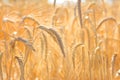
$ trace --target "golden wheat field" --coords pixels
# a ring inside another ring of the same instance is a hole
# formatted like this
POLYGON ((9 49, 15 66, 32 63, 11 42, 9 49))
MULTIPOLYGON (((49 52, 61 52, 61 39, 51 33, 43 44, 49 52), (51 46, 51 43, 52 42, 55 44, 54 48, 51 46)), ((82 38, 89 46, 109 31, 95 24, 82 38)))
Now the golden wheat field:
POLYGON ((67 1, 60 5, 55 3, 58 0, 54 0, 54 3, 50 4, 47 0, 8 0, 9 2, 7 3, 2 0, 0 0, 0 80, 120 80, 120 4, 120 0, 113 0, 113 3, 111 5, 107 3, 103 0, 87 0, 84 3, 80 0, 76 3, 71 3, 73 2, 67 1))

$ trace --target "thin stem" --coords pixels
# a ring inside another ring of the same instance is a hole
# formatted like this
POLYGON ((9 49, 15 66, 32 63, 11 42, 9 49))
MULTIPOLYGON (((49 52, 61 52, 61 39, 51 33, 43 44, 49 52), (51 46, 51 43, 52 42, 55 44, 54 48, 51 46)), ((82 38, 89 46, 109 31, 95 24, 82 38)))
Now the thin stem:
POLYGON ((0 77, 1 75, 0 79, 3 80, 3 76, 2 67, 2 59, 3 53, 0 52, 0 77))
POLYGON ((81 0, 78 0, 78 12, 80 23, 82 29, 82 18, 81 5, 81 0))
POLYGON ((54 8, 56 5, 56 0, 54 0, 54 8))

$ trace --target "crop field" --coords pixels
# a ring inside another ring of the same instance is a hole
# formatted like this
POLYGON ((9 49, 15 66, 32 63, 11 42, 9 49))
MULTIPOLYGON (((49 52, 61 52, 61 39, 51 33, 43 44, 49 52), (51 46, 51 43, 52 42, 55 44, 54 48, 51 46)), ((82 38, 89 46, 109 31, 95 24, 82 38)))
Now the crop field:
POLYGON ((10 2, 4 2, 4 0, 0 0, 0 80, 120 80, 120 4, 120 0, 113 0, 113 3, 111 4, 106 3, 104 0, 86 0, 86 2, 82 2, 80 0, 76 3, 72 3, 71 1, 67 1, 62 4, 56 4, 56 0, 51 4, 46 0, 7 0, 10 2))

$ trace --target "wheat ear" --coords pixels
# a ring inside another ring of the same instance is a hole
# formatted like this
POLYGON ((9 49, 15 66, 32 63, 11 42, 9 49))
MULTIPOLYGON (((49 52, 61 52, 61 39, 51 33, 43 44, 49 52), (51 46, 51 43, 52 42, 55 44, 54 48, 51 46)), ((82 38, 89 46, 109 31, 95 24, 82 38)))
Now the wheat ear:
POLYGON ((29 15, 30 16, 25 16, 22 18, 22 22, 26 21, 25 20, 25 19, 29 19, 34 21, 38 24, 36 25, 40 25, 40 24, 36 19, 29 15))
POLYGON ((42 54, 44 49, 45 61, 47 58, 47 53, 48 49, 47 44, 47 39, 44 33, 42 31, 41 36, 42 34, 41 41, 42 45, 41 43, 41 47, 43 50, 41 52, 42 54))
POLYGON ((56 41, 60 48, 64 57, 65 57, 65 53, 64 46, 63 42, 60 36, 57 31, 53 28, 49 28, 42 26, 37 27, 45 31, 49 34, 50 34, 52 38, 56 41))

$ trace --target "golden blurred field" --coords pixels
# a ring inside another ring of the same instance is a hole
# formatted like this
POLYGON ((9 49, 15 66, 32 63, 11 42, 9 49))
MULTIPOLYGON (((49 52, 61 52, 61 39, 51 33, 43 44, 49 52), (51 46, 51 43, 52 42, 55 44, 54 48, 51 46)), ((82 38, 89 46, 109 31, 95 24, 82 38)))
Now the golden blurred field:
POLYGON ((76 4, 68 1, 60 5, 56 5, 55 3, 51 4, 48 3, 47 0, 9 0, 9 3, 5 3, 1 0, 0 3, 0 80, 120 80, 120 21, 120 9, 119 0, 114 1, 112 5, 105 3, 104 0, 99 0, 99 2, 94 0, 88 0, 84 3, 78 2, 82 0, 78 0, 76 4))

